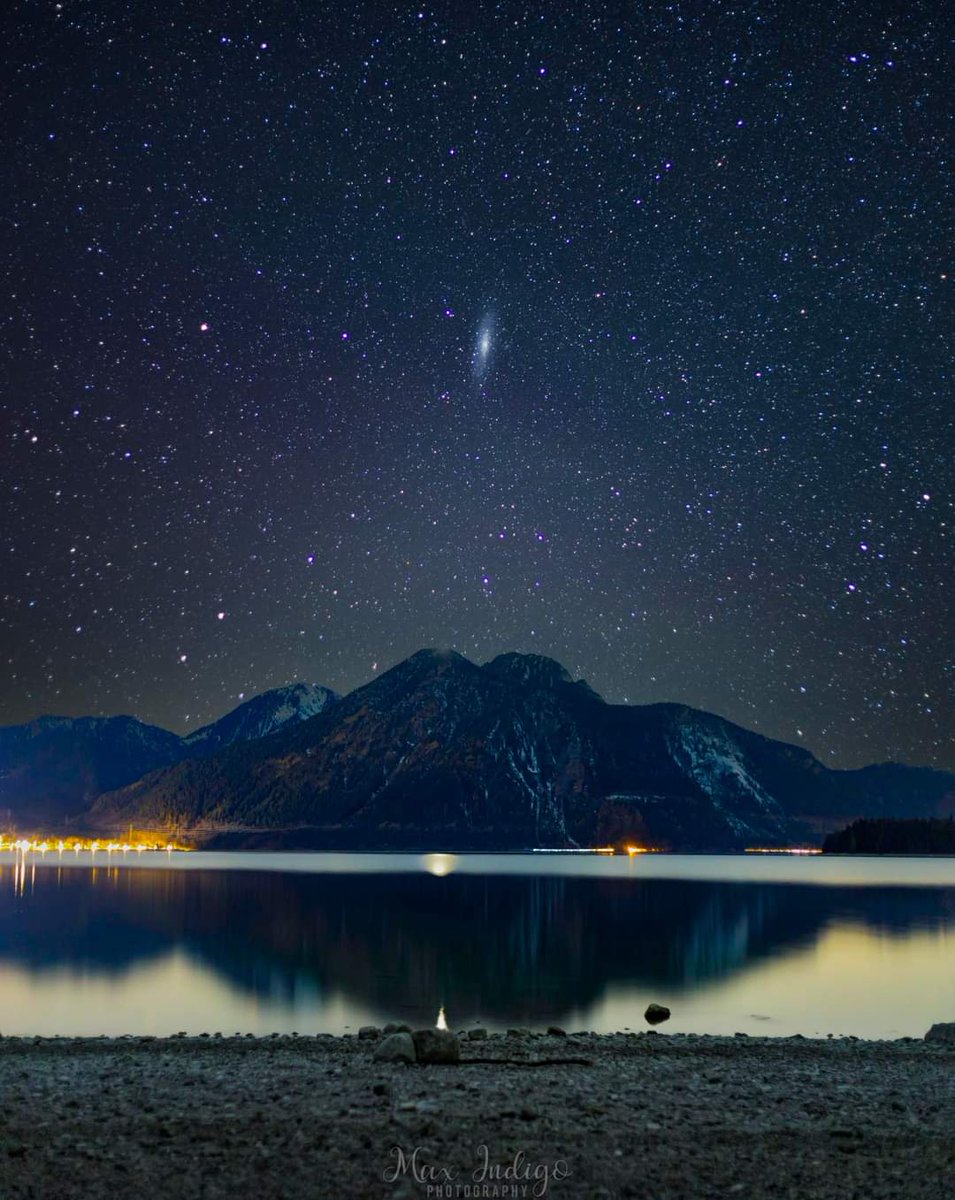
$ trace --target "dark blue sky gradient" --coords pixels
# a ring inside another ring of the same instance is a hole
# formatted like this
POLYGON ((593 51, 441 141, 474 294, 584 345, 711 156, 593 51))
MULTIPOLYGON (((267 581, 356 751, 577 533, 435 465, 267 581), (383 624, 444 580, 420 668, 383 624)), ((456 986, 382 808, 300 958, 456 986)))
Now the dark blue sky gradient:
POLYGON ((15 4, 4 19, 0 344, 0 721, 50 712, 130 713, 180 730, 207 721, 256 691, 302 677, 346 691, 423 645, 451 646, 479 660, 510 648, 553 655, 612 700, 682 700, 806 746, 838 766, 890 758, 955 767, 953 563, 951 28, 940 6, 759 3, 381 5, 117 3, 15 4))

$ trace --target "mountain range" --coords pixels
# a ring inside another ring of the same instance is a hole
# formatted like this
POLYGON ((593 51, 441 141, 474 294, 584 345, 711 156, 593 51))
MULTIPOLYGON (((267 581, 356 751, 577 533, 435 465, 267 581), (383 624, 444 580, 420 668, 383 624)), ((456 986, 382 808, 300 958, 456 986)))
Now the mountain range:
POLYGON ((513 849, 633 844, 668 849, 721 850, 818 842, 825 833, 858 817, 947 815, 955 810, 955 774, 889 763, 850 771, 828 769, 807 750, 763 737, 709 713, 676 704, 612 705, 550 658, 510 653, 479 666, 453 652, 423 650, 341 699, 327 689, 296 685, 257 697, 212 725, 185 738, 125 718, 65 720, 51 717, 0 732, 0 818, 6 806, 22 821, 42 808, 88 829, 161 828, 217 846, 352 849, 513 849))
POLYGON ((287 724, 313 717, 339 698, 332 690, 321 686, 299 683, 258 694, 217 721, 184 737, 128 716, 71 718, 59 716, 42 716, 26 724, 0 727, 0 828, 6 823, 25 827, 81 817, 100 794, 120 787, 158 769, 192 757, 215 752, 242 740, 264 737, 287 724))

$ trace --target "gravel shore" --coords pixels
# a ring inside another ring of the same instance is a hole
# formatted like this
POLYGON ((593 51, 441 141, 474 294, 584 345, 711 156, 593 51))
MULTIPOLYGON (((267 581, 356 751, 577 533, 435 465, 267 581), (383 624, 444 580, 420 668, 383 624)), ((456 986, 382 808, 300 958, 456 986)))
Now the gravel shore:
POLYGON ((645 1034, 547 1036, 518 1033, 462 1043, 460 1064, 420 1066, 376 1062, 376 1038, 336 1037, 117 1039, 0 1039, 0 1198, 19 1198, 264 1198, 411 1198, 637 1197, 643 1200, 708 1197, 951 1200, 955 1195, 955 1047, 914 1041, 878 1042, 645 1034))

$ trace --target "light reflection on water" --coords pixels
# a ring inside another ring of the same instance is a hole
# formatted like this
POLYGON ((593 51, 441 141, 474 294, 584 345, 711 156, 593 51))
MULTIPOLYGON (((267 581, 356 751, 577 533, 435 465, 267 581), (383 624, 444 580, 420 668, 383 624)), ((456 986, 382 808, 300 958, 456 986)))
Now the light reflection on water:
POLYGON ((0 988, 3 1034, 339 1031, 394 1019, 431 1025, 442 1008, 450 1027, 558 1024, 603 1031, 643 1027, 642 1012, 651 999, 671 1006, 673 1017, 663 1031, 921 1036, 932 1022, 955 1017, 955 861, 950 859, 776 858, 717 856, 572 857, 519 855, 162 854, 120 859, 0 854, 0 988))

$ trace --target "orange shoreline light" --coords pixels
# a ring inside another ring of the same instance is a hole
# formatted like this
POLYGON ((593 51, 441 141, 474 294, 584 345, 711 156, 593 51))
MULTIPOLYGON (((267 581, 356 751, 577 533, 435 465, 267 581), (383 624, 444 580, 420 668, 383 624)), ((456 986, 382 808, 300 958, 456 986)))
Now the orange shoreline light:
POLYGON ((34 853, 43 856, 54 851, 59 856, 71 850, 76 856, 83 852, 93 854, 103 851, 110 855, 117 853, 127 854, 133 851, 139 854, 145 851, 186 851, 188 847, 169 841, 159 841, 146 837, 122 842, 110 840, 71 837, 63 839, 39 837, 33 838, 0 837, 0 851, 9 851, 21 854, 34 853))

